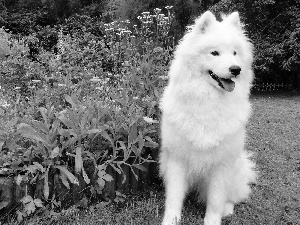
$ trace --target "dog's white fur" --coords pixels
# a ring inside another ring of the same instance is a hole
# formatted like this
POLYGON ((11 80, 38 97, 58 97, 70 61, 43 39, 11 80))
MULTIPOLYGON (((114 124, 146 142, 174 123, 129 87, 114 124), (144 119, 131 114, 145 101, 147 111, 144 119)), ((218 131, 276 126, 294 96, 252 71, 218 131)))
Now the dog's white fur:
POLYGON ((204 221, 204 225, 220 225, 222 217, 232 213, 234 204, 246 199, 250 193, 249 183, 255 181, 254 163, 250 161, 249 154, 244 149, 245 133, 245 126, 250 115, 249 93, 253 77, 252 68, 252 45, 245 36, 237 11, 226 17, 219 23, 211 12, 206 12, 196 20, 195 24, 178 45, 175 54, 169 73, 169 82, 164 92, 160 105, 163 112, 162 121, 162 150, 160 156, 160 171, 166 187, 166 201, 163 225, 171 225, 180 220, 184 199, 189 189, 193 187, 198 190, 200 199, 206 202, 207 206, 204 221), (213 71, 220 78, 232 78, 235 82, 235 88, 231 93, 221 88, 218 84, 209 74, 209 70, 213 71), (233 65, 241 67, 241 74, 233 79, 228 68, 233 65), (210 53, 217 50, 220 54, 216 57, 210 53))

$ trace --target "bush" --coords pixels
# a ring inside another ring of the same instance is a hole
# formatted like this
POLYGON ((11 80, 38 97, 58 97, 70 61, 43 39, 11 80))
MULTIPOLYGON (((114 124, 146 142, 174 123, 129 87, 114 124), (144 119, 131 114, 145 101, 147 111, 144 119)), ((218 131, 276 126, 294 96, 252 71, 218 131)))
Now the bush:
MULTIPOLYGON (((54 51, 36 34, 17 39, 2 30, 3 35, 10 46, 9 56, 1 62, 1 94, 6 105, 2 107, 2 123, 4 128, 1 133, 1 159, 1 171, 18 175, 18 182, 43 183, 43 193, 38 199, 26 196, 22 200, 24 208, 19 214, 19 219, 29 215, 37 208, 43 208, 44 203, 53 203, 56 197, 51 192, 51 174, 57 174, 65 187, 70 188, 70 183, 75 185, 80 183, 78 176, 82 177, 85 183, 90 185, 90 191, 95 194, 104 195, 104 184, 112 180, 106 169, 109 166, 119 173, 123 174, 123 165, 127 165, 137 178, 136 169, 145 170, 143 163, 154 162, 149 153, 150 148, 157 151, 159 141, 158 126, 159 111, 158 107, 159 99, 166 81, 166 77, 173 41, 167 34, 173 17, 171 13, 166 17, 160 14, 158 8, 154 14, 144 13, 140 18, 142 26, 135 26, 130 30, 128 21, 114 22, 103 25, 103 30, 97 31, 89 25, 77 26, 78 20, 71 26, 61 26, 57 36, 57 43, 54 51), (30 48, 30 43, 38 48, 33 60, 30 48), (106 34, 101 36, 99 32, 106 34)), ((86 18, 89 23, 92 19, 86 18)))

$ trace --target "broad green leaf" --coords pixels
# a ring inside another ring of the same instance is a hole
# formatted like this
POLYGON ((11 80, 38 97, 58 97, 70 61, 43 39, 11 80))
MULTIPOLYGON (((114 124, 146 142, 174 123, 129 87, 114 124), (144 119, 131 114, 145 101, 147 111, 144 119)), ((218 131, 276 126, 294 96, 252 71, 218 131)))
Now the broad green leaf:
POLYGON ((110 174, 106 174, 101 178, 108 182, 110 182, 114 180, 113 178, 110 174))
POLYGON ((144 146, 145 141, 144 140, 143 135, 141 131, 139 131, 138 140, 137 138, 138 142, 138 145, 140 150, 142 150, 142 149, 144 146))
POLYGON ((82 169, 82 174, 85 181, 87 185, 88 184, 90 183, 90 180, 85 171, 83 167, 82 169))
POLYGON ((146 122, 151 124, 156 123, 158 123, 158 121, 153 119, 149 117, 143 117, 144 121, 146 121, 146 122))
POLYGON ((88 204, 88 199, 85 197, 81 199, 79 204, 81 205, 78 205, 82 208, 87 208, 88 204))
POLYGON ((80 127, 80 121, 78 113, 75 114, 73 111, 69 110, 68 113, 69 111, 69 118, 74 125, 75 127, 76 125, 76 130, 73 131, 79 130, 77 132, 81 132, 80 131, 79 129, 80 127))
POLYGON ((35 206, 40 208, 43 207, 43 203, 42 203, 41 199, 37 198, 38 199, 34 199, 34 201, 33 201, 35 205, 35 206))
POLYGON ((18 131, 20 132, 22 136, 31 139, 33 141, 37 141, 41 142, 45 144, 47 144, 47 137, 44 135, 38 132, 33 128, 29 125, 24 123, 20 123, 18 127, 18 131))
POLYGON ((0 211, 3 207, 4 209, 9 203, 5 201, 1 201, 3 202, 0 202, 0 211))
POLYGON ((98 184, 102 191, 102 189, 103 189, 105 185, 105 181, 101 178, 98 178, 97 181, 98 184))
POLYGON ((118 191, 114 192, 116 193, 116 196, 124 198, 126 198, 126 195, 125 195, 118 191))
POLYGON ((91 115, 91 109, 88 108, 88 109, 84 111, 83 116, 82 114, 80 124, 81 129, 82 133, 85 129, 86 125, 88 121, 88 119, 91 115))
POLYGON ((147 140, 144 144, 145 147, 149 147, 154 148, 158 147, 158 144, 152 140, 149 136, 145 136, 145 140, 147 140))
POLYGON ((60 129, 59 134, 63 136, 63 137, 70 138, 70 136, 72 133, 72 131, 71 133, 69 129, 60 129))
POLYGON ((72 95, 73 96, 65 95, 65 98, 67 102, 71 104, 73 108, 76 108, 80 103, 78 99, 77 100, 76 96, 72 95))
POLYGON ((48 110, 45 108, 44 107, 40 107, 39 110, 43 118, 45 123, 48 124, 48 115, 47 117, 48 110))
POLYGON ((34 202, 32 201, 30 202, 24 205, 26 206, 24 207, 27 214, 29 215, 34 212, 36 208, 34 202))
POLYGON ((5 142, 5 140, 3 141, 4 140, 0 140, 0 151, 1 151, 3 146, 5 142))
POLYGON ((60 121, 56 119, 52 124, 51 126, 51 130, 57 129, 60 125, 60 121))
POLYGON ((125 175, 123 172, 123 177, 122 184, 124 184, 127 179, 126 173, 125 175))
POLYGON ((156 142, 145 142, 144 144, 144 148, 145 147, 155 148, 159 146, 158 145, 156 142))
POLYGON ((138 169, 143 171, 147 171, 147 170, 143 165, 139 164, 135 164, 131 165, 138 169))
POLYGON ((75 162, 75 172, 78 173, 82 170, 83 166, 82 154, 81 147, 77 147, 76 149, 75 162))
POLYGON ((97 167, 98 171, 105 171, 107 167, 107 165, 105 164, 99 164, 97 167))
POLYGON ((31 173, 34 174, 38 171, 36 170, 40 170, 43 174, 44 173, 46 169, 40 164, 37 162, 33 162, 33 165, 29 165, 26 169, 27 170, 31 173))
POLYGON ((100 133, 104 130, 100 129, 91 129, 85 132, 88 134, 95 134, 100 133))
POLYGON ((154 89, 154 93, 156 97, 160 97, 160 94, 157 89, 154 89))
POLYGON ((57 137, 59 132, 59 127, 61 122, 59 120, 55 120, 51 125, 51 130, 49 132, 49 138, 50 138, 52 143, 56 141, 57 141, 57 137))
POLYGON ((129 144, 134 143, 135 143, 137 136, 137 132, 138 134, 137 129, 137 123, 133 123, 130 127, 128 138, 128 142, 129 144))
POLYGON ((148 141, 151 142, 153 142, 153 140, 148 136, 143 137, 148 141))
POLYGON ((118 191, 114 192, 116 193, 116 196, 114 200, 116 202, 124 202, 126 197, 127 196, 123 194, 118 191))
POLYGON ((75 104, 72 99, 69 95, 65 95, 65 99, 69 104, 70 102, 71 106, 75 105, 75 104))
POLYGON ((27 149, 24 154, 23 156, 26 158, 30 158, 30 156, 32 152, 32 150, 31 149, 27 149))
POLYGON ((96 118, 92 118, 91 123, 91 124, 94 129, 97 125, 97 119, 96 118))
POLYGON ((24 204, 26 204, 33 201, 33 198, 29 195, 27 195, 23 197, 20 201, 24 204))
POLYGON ((67 127, 73 129, 73 130, 76 134, 77 131, 77 129, 76 125, 74 125, 72 121, 63 116, 59 116, 58 119, 62 121, 67 127))
POLYGON ((45 169, 41 164, 37 162, 33 162, 35 168, 41 170, 39 171, 44 172, 45 170, 45 169))
POLYGON ((18 176, 16 178, 16 184, 19 185, 20 185, 23 179, 23 175, 22 177, 19 173, 18 176))
MULTIPOLYGON (((137 157, 140 153, 139 153, 139 149, 134 145, 131 146, 131 149, 137 157)), ((127 160, 127 158, 125 158, 127 160)), ((126 155, 124 154, 124 155, 126 155)), ((124 152, 125 153, 125 152, 124 152)), ((125 157, 125 156, 124 156, 125 157)))
POLYGON ((111 142, 112 142, 111 138, 106 131, 102 131, 101 134, 103 137, 111 142))
POLYGON ((50 158, 54 158, 58 156, 59 155, 59 151, 60 151, 59 147, 56 147, 51 151, 50 158))
POLYGON ((39 131, 44 132, 42 133, 47 134, 49 131, 48 127, 47 126, 47 125, 40 121, 33 120, 31 121, 36 131, 38 130, 39 131))
POLYGON ((64 173, 60 173, 60 177, 62 181, 63 184, 69 189, 70 189, 70 186, 68 180, 67 182, 67 177, 64 173))
POLYGON ((47 200, 49 196, 49 187, 48 178, 49 166, 45 172, 44 177, 44 187, 43 191, 45 199, 47 200))
MULTIPOLYGON (((151 107, 154 108, 157 103, 156 101, 151 101, 151 107)), ((153 123, 158 123, 158 121, 157 121, 153 123)), ((154 121, 154 120, 153 119, 153 121, 154 121)))
POLYGON ((23 217, 26 217, 26 214, 22 212, 18 211, 17 212, 17 218, 18 222, 21 222, 23 219, 23 217))
POLYGON ((79 185, 79 181, 78 180, 72 173, 67 170, 68 169, 62 166, 55 166, 55 168, 59 169, 61 173, 64 173, 66 175, 70 182, 75 184, 79 185))
POLYGON ((102 137, 106 139, 110 142, 112 147, 115 148, 114 143, 112 139, 108 134, 107 132, 103 130, 100 134, 101 134, 102 137))

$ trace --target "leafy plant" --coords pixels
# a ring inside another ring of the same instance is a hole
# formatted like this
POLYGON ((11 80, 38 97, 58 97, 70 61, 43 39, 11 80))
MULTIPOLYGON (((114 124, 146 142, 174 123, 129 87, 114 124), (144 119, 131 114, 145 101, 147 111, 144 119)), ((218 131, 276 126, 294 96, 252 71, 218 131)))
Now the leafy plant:
POLYGON ((29 216, 36 211, 36 208, 43 208, 44 206, 41 200, 37 198, 38 199, 33 199, 30 195, 26 195, 20 200, 22 203, 24 207, 23 211, 17 211, 17 216, 18 214, 17 220, 20 221, 21 221, 28 216, 29 216))
MULTIPOLYGON (((76 188, 85 188, 95 195, 106 196, 105 184, 116 178, 108 172, 111 170, 123 176, 123 183, 129 178, 125 168, 131 172, 135 179, 139 179, 138 170, 146 171, 144 164, 154 162, 151 151, 158 151, 159 137, 158 133, 160 112, 158 108, 159 99, 166 82, 168 64, 171 59, 172 42, 168 35, 172 18, 171 12, 164 18, 156 8, 155 14, 142 18, 140 26, 130 28, 129 23, 125 21, 103 25, 102 33, 86 25, 76 27, 77 19, 71 26, 62 26, 57 33, 57 45, 52 50, 42 47, 37 34, 16 41, 9 33, 11 55, 1 62, 2 75, 3 86, 1 90, 9 108, 3 119, 8 118, 9 123, 3 123, 6 130, 2 132, 2 147, 8 149, 0 154, 9 162, 1 164, 1 171, 14 165, 19 169, 13 171, 17 176, 18 184, 24 183, 38 187, 42 194, 24 198, 24 209, 19 215, 19 219, 29 215, 38 207, 34 198, 40 199, 45 206, 44 211, 50 207, 59 207, 60 198, 55 191, 53 176, 58 177, 60 182, 67 190, 72 191, 76 188), (29 43, 34 43, 38 50, 34 55, 30 54, 29 43), (10 154, 14 148, 22 154, 10 154), (154 21, 148 24, 144 19, 154 21)), ((124 201, 124 196, 118 192, 114 202, 124 201)), ((86 197, 81 204, 86 205, 86 197)), ((86 17, 86 21, 92 21, 86 17)))

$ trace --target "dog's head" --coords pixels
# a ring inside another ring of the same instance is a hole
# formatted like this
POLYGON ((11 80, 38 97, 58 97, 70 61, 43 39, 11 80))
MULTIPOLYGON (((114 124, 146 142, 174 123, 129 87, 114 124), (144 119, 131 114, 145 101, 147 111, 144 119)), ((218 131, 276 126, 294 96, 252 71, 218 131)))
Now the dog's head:
POLYGON ((187 33, 178 47, 175 56, 185 63, 190 71, 189 75, 196 80, 204 80, 218 89, 230 92, 234 90, 236 85, 240 82, 252 83, 252 73, 250 73, 252 62, 252 45, 248 40, 244 33, 244 31, 240 22, 239 14, 235 12, 224 18, 221 22, 217 21, 214 15, 210 12, 206 12, 194 22, 196 24, 191 27, 191 31, 187 33))

